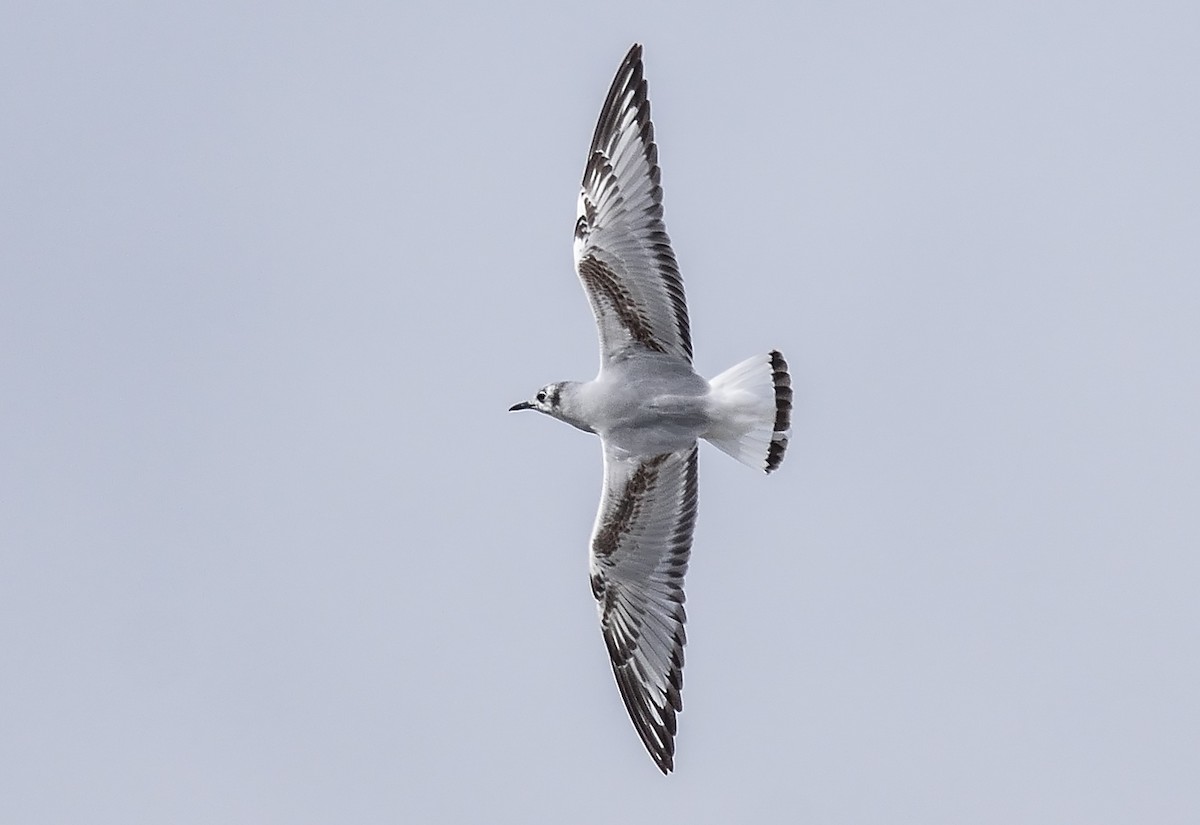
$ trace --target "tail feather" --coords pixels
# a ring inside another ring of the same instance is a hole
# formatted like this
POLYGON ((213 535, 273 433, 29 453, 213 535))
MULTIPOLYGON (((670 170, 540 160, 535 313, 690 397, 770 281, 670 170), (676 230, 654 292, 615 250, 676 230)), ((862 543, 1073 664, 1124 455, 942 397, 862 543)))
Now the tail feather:
POLYGON ((792 403, 791 381, 786 360, 780 352, 774 350, 764 356, 757 356, 735 365, 710 381, 713 421, 704 437, 719 449, 745 464, 769 472, 775 470, 782 461, 789 441, 792 403))

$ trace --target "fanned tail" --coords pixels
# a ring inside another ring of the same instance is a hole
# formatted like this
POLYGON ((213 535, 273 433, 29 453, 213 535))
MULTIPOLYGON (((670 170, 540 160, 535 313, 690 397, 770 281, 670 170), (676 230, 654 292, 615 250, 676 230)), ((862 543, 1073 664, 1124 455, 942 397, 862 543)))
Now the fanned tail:
POLYGON ((792 403, 791 381, 787 363, 780 352, 774 350, 767 354, 753 357, 730 368, 710 381, 710 397, 714 421, 704 437, 716 447, 744 464, 771 473, 782 461, 789 441, 792 403))

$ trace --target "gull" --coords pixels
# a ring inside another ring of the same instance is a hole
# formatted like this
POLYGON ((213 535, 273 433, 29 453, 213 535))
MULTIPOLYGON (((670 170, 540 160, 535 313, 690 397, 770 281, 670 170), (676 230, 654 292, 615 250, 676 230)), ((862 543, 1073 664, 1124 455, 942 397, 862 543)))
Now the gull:
POLYGON ((779 467, 788 445, 792 396, 788 365, 778 350, 746 360, 708 381, 695 372, 684 287, 663 220, 661 177, 643 69, 641 44, 634 44, 621 64, 601 110, 584 171, 574 234, 574 265, 595 316, 600 345, 600 369, 595 380, 552 382, 509 410, 535 410, 601 437, 605 473, 601 500, 591 536, 589 560, 590 583, 617 686, 638 735, 658 768, 666 775, 674 768, 676 715, 680 711, 685 638, 684 582, 697 518, 697 441, 702 438, 741 462, 769 473, 779 467))

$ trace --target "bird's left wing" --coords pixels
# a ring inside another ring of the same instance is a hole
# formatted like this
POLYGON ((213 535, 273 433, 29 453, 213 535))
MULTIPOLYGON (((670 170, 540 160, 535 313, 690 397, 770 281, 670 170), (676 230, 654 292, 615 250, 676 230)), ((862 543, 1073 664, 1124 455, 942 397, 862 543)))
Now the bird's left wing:
POLYGON ((643 70, 641 45, 635 44, 618 70, 598 120, 579 195, 574 250, 576 269, 596 318, 603 366, 634 347, 676 355, 690 363, 693 355, 684 287, 663 220, 661 176, 643 70))
POLYGON ((697 447, 651 457, 625 457, 606 444, 604 490, 591 542, 590 567, 592 592, 597 600, 603 634, 618 687, 635 728, 654 761, 665 774, 673 768, 676 713, 681 710, 682 673, 686 638, 683 581, 688 565, 697 509, 697 447))

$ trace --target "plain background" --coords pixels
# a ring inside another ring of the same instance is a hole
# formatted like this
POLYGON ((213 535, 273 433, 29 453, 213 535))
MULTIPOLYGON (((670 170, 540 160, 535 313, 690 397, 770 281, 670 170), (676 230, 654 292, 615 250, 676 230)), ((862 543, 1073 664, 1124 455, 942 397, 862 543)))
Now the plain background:
POLYGON ((1193 2, 585 4, 217 3, 16 3, 0 14, 0 815, 4 823, 656 822, 1193 823, 1200 820, 1200 231, 1200 6, 1193 2), (776 346, 789 356, 797 389, 794 440, 782 470, 768 479, 704 447, 700 517, 688 587, 690 640, 676 774, 664 779, 643 752, 613 685, 586 579, 586 546, 601 483, 599 443, 545 417, 504 412, 548 381, 595 374, 595 332, 569 258, 576 192, 590 135, 611 76, 632 41, 644 42, 671 232, 688 288, 699 371, 707 375, 776 346))

